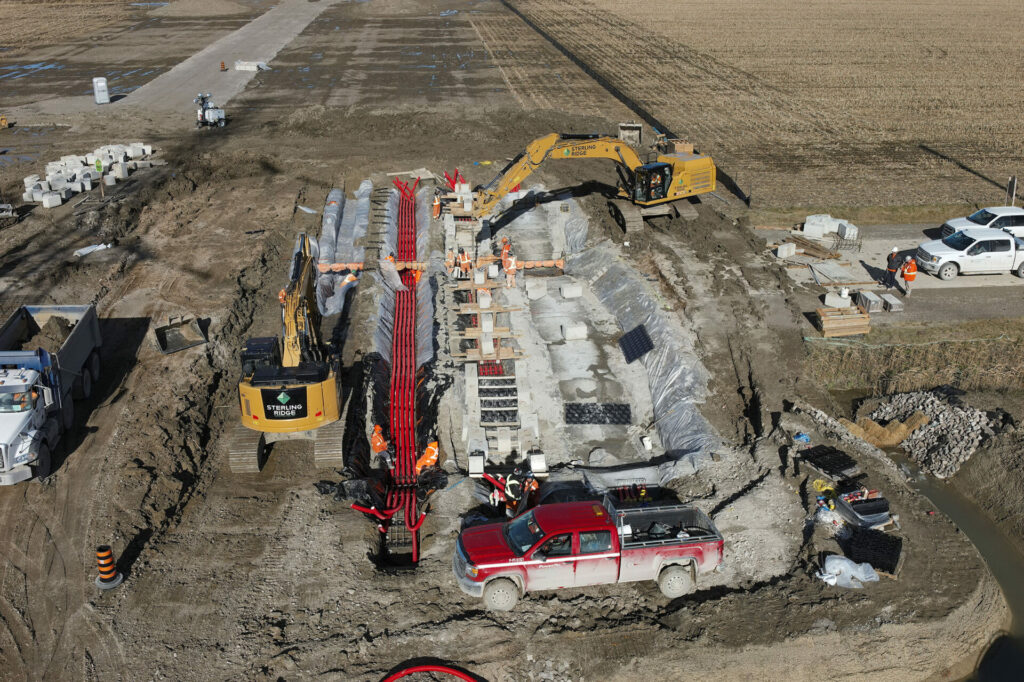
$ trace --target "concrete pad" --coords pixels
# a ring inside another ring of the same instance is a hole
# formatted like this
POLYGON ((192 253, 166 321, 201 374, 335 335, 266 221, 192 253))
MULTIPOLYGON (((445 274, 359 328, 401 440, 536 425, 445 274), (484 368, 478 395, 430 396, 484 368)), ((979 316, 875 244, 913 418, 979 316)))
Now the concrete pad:
POLYGON ((563 339, 568 340, 581 340, 587 338, 587 327, 584 322, 568 321, 560 326, 563 339))
POLYGON ((529 300, 536 300, 542 298, 547 295, 548 291, 547 282, 543 279, 535 278, 525 279, 526 293, 529 300))
POLYGON ((582 285, 575 283, 567 283, 560 286, 560 293, 563 299, 572 299, 582 297, 582 285))
POLYGON ((849 296, 845 297, 838 293, 828 292, 825 296, 824 305, 827 307, 843 308, 852 306, 853 302, 849 296))
POLYGON ((61 196, 55 192, 47 192, 42 195, 42 204, 44 208, 52 208, 60 206, 62 202, 61 196))

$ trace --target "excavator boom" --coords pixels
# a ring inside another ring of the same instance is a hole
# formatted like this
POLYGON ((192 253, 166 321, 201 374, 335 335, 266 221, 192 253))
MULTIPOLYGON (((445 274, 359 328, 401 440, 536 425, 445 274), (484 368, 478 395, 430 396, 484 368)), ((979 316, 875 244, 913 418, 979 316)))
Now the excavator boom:
POLYGON ((577 135, 552 133, 533 141, 488 184, 478 188, 474 201, 473 216, 478 219, 491 214, 499 201, 549 159, 609 159, 622 170, 619 196, 643 207, 715 190, 715 167, 710 157, 693 153, 677 152, 659 155, 655 162, 645 164, 635 149, 619 138, 605 135, 577 135))

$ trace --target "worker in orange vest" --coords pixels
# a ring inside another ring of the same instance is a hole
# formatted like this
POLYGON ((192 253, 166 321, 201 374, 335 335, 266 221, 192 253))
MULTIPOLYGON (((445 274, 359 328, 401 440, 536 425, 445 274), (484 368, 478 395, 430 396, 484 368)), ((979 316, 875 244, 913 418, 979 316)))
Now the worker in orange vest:
POLYGON ((511 251, 511 245, 510 240, 506 237, 502 237, 501 244, 502 242, 501 255, 501 262, 503 268, 507 267, 507 261, 509 254, 511 251))
POLYGON ((912 285, 916 278, 917 270, 917 266, 915 258, 911 256, 907 256, 901 270, 904 283, 905 296, 909 296, 911 293, 912 285))
POLYGON ((441 212, 441 204, 439 196, 435 194, 432 209, 432 214, 434 219, 439 219, 441 212))
POLYGON ((458 255, 458 262, 461 274, 467 278, 469 278, 472 268, 472 260, 470 256, 464 249, 460 248, 458 255))
POLYGON ((373 434, 370 440, 371 449, 375 455, 383 459, 390 467, 392 464, 388 455, 389 444, 382 434, 382 427, 375 424, 373 434))
POLYGON ((452 249, 448 249, 445 260, 445 268, 448 273, 450 277, 454 278, 456 276, 455 263, 455 254, 452 249))
POLYGON ((422 456, 418 458, 415 464, 415 472, 418 476, 422 469, 436 465, 438 460, 439 447, 437 441, 432 441, 426 448, 422 456))
POLYGON ((504 264, 504 269, 506 276, 506 288, 516 288, 516 274, 518 266, 517 260, 514 254, 510 250, 507 259, 504 264))

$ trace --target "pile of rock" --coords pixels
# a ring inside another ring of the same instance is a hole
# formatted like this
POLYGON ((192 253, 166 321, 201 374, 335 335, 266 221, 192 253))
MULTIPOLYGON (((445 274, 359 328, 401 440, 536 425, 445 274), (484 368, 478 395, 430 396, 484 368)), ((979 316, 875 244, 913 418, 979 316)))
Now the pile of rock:
POLYGON ((968 460, 984 439, 994 433, 988 418, 984 412, 962 404, 951 404, 934 392, 914 392, 896 395, 873 411, 869 418, 879 422, 906 419, 917 411, 930 417, 930 423, 916 430, 901 443, 908 456, 925 470, 939 478, 947 478, 955 474, 963 463, 968 460))
POLYGON ((152 155, 152 146, 139 142, 124 145, 118 144, 103 146, 84 156, 66 155, 58 161, 47 163, 44 177, 37 175, 28 175, 23 179, 25 191, 21 198, 27 203, 41 203, 46 209, 59 206, 75 194, 90 190, 101 182, 109 186, 128 178, 130 173, 138 169, 150 167, 153 163, 147 159, 152 155), (97 160, 103 170, 96 170, 97 160))

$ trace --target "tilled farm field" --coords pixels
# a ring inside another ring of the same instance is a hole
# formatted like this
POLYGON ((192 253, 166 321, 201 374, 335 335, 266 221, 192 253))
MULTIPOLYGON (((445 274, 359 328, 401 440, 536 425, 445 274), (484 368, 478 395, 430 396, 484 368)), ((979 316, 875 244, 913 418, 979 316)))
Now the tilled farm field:
POLYGON ((1024 6, 1012 0, 987 0, 969 5, 951 0, 922 3, 787 0, 753 3, 734 0, 712 3, 671 2, 623 3, 612 0, 506 0, 506 4, 538 26, 559 45, 675 132, 713 155, 758 208, 998 203, 1008 176, 1016 173, 1024 157, 1017 76, 1024 63, 1018 27, 1024 23, 1024 6))
MULTIPOLYGON (((316 470, 308 443, 278 443, 260 475, 232 475, 225 444, 238 415, 239 350, 245 339, 279 332, 278 290, 284 285, 296 232, 318 233, 325 195, 332 186, 389 188, 394 171, 462 169, 473 184, 484 182, 529 140, 550 132, 610 131, 642 110, 710 152, 759 205, 928 204, 978 200, 992 189, 981 177, 919 148, 926 144, 985 174, 998 174, 1021 153, 1010 106, 992 102, 984 132, 948 117, 928 129, 915 98, 942 99, 954 85, 931 60, 933 85, 915 81, 912 93, 884 91, 887 57, 846 3, 811 3, 824 33, 833 12, 847 22, 827 40, 844 48, 850 76, 816 64, 793 26, 796 2, 761 17, 786 50, 765 46, 754 13, 733 5, 636 4, 627 15, 617 2, 401 0, 330 3, 231 101, 226 129, 193 131, 191 105, 132 108, 131 97, 104 112, 62 115, 60 101, 42 114, 28 106, 0 139, 0 197, 18 196, 22 178, 52 159, 114 141, 147 140, 167 164, 138 172, 109 203, 36 209, 0 234, 0 313, 25 303, 96 303, 105 339, 103 380, 82 412, 53 475, 0 490, 0 677, 6 679, 167 680, 379 680, 401 663, 443 661, 464 666, 489 681, 704 678, 847 679, 886 675, 896 679, 954 678, 967 670, 1008 617, 998 586, 969 540, 913 490, 885 458, 857 457, 869 479, 884 490, 901 517, 907 550, 901 574, 859 590, 839 591, 814 577, 822 549, 839 545, 813 522, 815 474, 794 464, 786 431, 799 427, 820 443, 844 445, 789 410, 796 399, 836 413, 837 405, 808 371, 800 300, 812 292, 792 282, 737 213, 739 202, 704 202, 694 221, 664 220, 627 240, 592 187, 612 182, 614 171, 602 162, 548 165, 529 180, 573 190, 591 219, 589 243, 620 253, 655 291, 661 309, 691 333, 710 378, 704 414, 726 445, 705 469, 672 485, 708 512, 725 535, 725 565, 693 594, 668 601, 652 582, 531 594, 510 614, 493 613, 458 590, 450 563, 462 516, 476 504, 449 437, 441 442, 451 487, 436 494, 423 531, 423 557, 416 571, 392 570, 372 562, 378 533, 368 519, 313 487, 336 472, 316 470), (209 319, 210 344, 172 355, 159 354, 151 328, 180 313, 209 319), (96 591, 94 547, 111 543, 127 581, 111 593, 96 591), (98 242, 112 247, 77 259, 71 251, 98 242), (873 44, 872 65, 848 56, 873 44), (865 96, 891 107, 883 116, 865 96)), ((258 1, 179 3, 107 17, 110 34, 125 39, 125 60, 155 69, 140 85, 268 6, 258 1), (162 38, 144 48, 135 31, 153 31, 162 38)), ((346 393, 357 392, 374 329, 364 323, 379 303, 364 287, 355 294, 344 352, 346 393)), ((0 85, 13 105, 80 95, 79 76, 54 68, 0 85)), ((0 68, 59 53, 57 45, 19 46, 0 68)), ((1012 77, 972 54, 990 88, 1012 77)), ((90 66, 89 37, 77 37, 76 74, 90 66)), ((438 418, 464 409, 447 391, 438 418)), ((956 102, 981 116, 978 91, 956 102)), ((932 12, 905 19, 932 27, 932 12)), ((443 357, 437 373, 461 376, 443 357)), ((992 477, 982 477, 987 500, 995 495, 992 477)), ((893 55, 915 53, 903 43, 893 55)))

